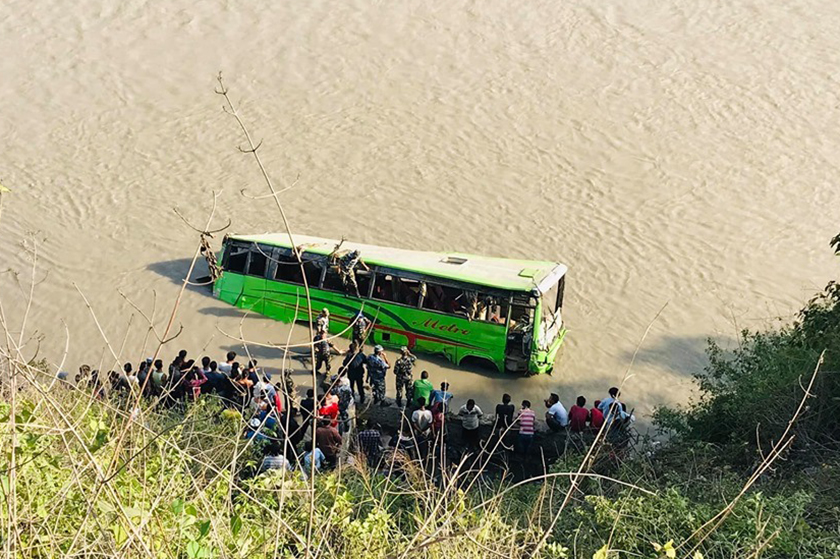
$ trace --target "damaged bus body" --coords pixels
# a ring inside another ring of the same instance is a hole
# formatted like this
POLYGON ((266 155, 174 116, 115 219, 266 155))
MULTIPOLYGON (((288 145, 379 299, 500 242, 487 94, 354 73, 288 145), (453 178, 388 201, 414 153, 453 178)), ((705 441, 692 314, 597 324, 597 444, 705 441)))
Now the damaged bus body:
MULTIPOLYGON (((392 347, 407 346, 413 350, 443 355, 457 365, 466 359, 489 361, 499 370, 525 374, 551 372, 566 331, 561 315, 567 267, 558 263, 494 258, 461 254, 413 251, 309 237, 296 236, 311 297, 313 317, 324 307, 330 310, 330 332, 347 332, 360 310, 374 324, 366 341, 392 347), (340 257, 349 254, 360 260, 348 278, 340 257)), ((214 282, 214 295, 225 302, 286 322, 294 321, 296 309, 300 320, 309 320, 301 270, 286 234, 226 236, 221 257, 221 276, 214 282)))

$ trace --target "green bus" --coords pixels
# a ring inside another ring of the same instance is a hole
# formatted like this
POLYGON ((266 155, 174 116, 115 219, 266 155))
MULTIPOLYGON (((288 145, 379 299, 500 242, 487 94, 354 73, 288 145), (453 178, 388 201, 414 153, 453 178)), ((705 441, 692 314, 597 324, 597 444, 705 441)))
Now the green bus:
POLYGON ((294 320, 296 307, 299 320, 308 320, 302 273, 306 274, 314 315, 324 308, 330 311, 330 332, 344 332, 361 311, 373 324, 367 341, 391 347, 408 346, 411 350, 443 355, 458 366, 466 359, 488 362, 501 371, 526 374, 551 372, 566 331, 561 315, 567 266, 553 262, 504 259, 463 254, 414 251, 302 236, 294 237, 304 263, 302 272, 287 234, 226 235, 223 244, 220 275, 213 287, 214 295, 225 302, 286 322, 294 320), (336 249, 340 255, 357 249, 365 266, 355 266, 356 288, 347 286, 336 263, 336 249))

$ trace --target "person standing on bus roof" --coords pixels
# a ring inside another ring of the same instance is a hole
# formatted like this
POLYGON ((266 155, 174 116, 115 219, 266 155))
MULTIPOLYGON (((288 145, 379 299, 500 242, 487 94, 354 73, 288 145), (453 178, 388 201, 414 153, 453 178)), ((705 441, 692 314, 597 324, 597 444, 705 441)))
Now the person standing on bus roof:
POLYGON ((384 407, 389 405, 385 399, 386 386, 385 385, 386 372, 390 365, 387 360, 387 358, 381 345, 374 346, 374 353, 367 358, 367 364, 368 376, 373 388, 374 403, 379 403, 384 407))
POLYGON ((413 383, 414 381, 412 372, 414 363, 416 359, 406 346, 401 347, 401 357, 398 358, 394 366, 394 373, 396 377, 396 401, 398 406, 402 406, 402 395, 404 389, 406 398, 407 403, 411 400, 412 396, 413 383))

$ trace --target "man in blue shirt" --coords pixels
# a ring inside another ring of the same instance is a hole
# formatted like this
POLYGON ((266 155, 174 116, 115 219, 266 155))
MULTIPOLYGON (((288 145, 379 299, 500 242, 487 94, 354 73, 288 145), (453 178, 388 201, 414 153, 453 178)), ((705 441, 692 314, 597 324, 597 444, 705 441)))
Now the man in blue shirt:
MULTIPOLYGON (((313 454, 311 450, 306 452, 303 458, 303 466, 302 470, 304 479, 310 474, 312 462, 311 461, 313 454)), ((321 449, 316 447, 314 452, 315 460, 315 473, 321 472, 325 458, 325 457, 321 449)))
POLYGON ((611 426, 613 419, 617 418, 620 420, 624 420, 628 414, 624 411, 621 403, 618 399, 620 395, 618 387, 611 387, 609 390, 609 397, 601 401, 601 404, 597 407, 603 414, 607 427, 611 426))
POLYGON ((568 424, 568 414, 565 408, 560 401, 559 395, 555 393, 551 393, 548 399, 545 400, 545 404, 548 409, 546 413, 546 422, 550 429, 555 432, 564 429, 568 424))
POLYGON ((441 412, 444 412, 448 411, 449 402, 453 398, 453 394, 448 391, 449 387, 449 382, 442 382, 439 389, 433 390, 429 399, 429 409, 433 408, 436 404, 441 403, 441 412))

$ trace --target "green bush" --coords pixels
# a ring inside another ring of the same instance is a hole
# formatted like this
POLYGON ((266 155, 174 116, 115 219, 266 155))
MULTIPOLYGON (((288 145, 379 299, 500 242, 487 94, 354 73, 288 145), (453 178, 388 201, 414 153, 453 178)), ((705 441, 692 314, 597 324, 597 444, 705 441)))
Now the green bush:
MULTIPOLYGON (((751 465, 762 458, 780 438, 805 394, 805 387, 822 354, 824 358, 812 395, 793 428, 797 437, 794 455, 798 455, 811 444, 836 448, 840 435, 840 322, 840 284, 831 281, 826 289, 808 302, 793 324, 769 331, 742 331, 735 350, 727 351, 710 339, 707 350, 708 364, 696 377, 700 393, 699 401, 685 408, 659 408, 653 418, 662 430, 689 440, 708 442, 719 446, 728 460, 745 465, 751 465)), ((840 235, 832 241, 835 250, 840 251, 840 235)))

